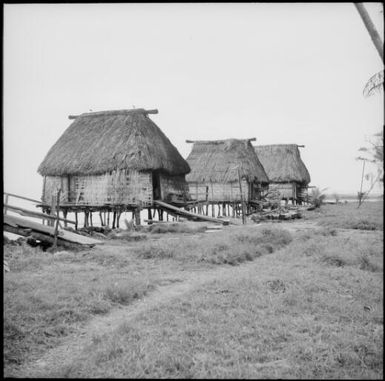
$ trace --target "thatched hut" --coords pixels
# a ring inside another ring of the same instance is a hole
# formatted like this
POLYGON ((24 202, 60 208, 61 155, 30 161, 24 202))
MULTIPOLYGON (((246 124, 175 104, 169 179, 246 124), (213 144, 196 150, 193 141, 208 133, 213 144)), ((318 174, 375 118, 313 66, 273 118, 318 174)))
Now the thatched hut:
POLYGON ((260 145, 254 147, 259 159, 263 166, 270 180, 269 190, 278 190, 285 201, 292 200, 293 203, 301 203, 306 200, 308 185, 310 182, 310 176, 308 171, 300 156, 299 148, 304 146, 293 144, 277 144, 275 145, 260 145))
POLYGON ((176 196, 185 197, 189 191, 184 177, 191 169, 175 147, 148 115, 157 113, 157 110, 132 109, 125 110, 85 113, 78 116, 68 116, 75 120, 52 147, 38 168, 38 172, 44 177, 42 198, 43 204, 49 205, 58 188, 61 188, 60 206, 62 210, 77 211, 82 209, 102 210, 106 208, 124 210, 152 207, 154 198, 167 201, 176 196))
POLYGON ((256 138, 243 140, 234 139, 207 141, 186 141, 193 144, 192 150, 186 160, 190 166, 191 171, 186 177, 189 187, 190 195, 196 199, 200 200, 204 199, 211 204, 230 204, 239 203, 243 201, 247 203, 259 198, 261 194, 268 186, 268 178, 250 142, 256 138))

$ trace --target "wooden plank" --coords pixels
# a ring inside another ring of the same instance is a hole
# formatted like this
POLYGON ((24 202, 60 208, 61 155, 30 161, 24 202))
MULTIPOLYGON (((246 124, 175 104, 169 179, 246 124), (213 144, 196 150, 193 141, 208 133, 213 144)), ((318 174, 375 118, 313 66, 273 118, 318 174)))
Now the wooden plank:
POLYGON ((4 224, 3 226, 3 230, 7 232, 23 236, 28 236, 30 235, 32 230, 30 229, 23 229, 16 226, 12 226, 4 224))
POLYGON ((15 216, 5 215, 3 220, 5 224, 7 224, 11 226, 17 226, 31 229, 40 232, 54 236, 54 228, 49 226, 43 225, 36 222, 31 221, 24 219, 15 216))
MULTIPOLYGON (((4 204, 7 208, 8 209, 12 210, 17 213, 21 215, 32 217, 50 219, 56 220, 57 216, 52 216, 47 214, 28 210, 23 208, 18 207, 7 204, 4 204)), ((58 217, 60 221, 62 221, 73 224, 75 224, 75 222, 73 221, 58 217)))
MULTIPOLYGON (((53 227, 42 225, 38 223, 20 218, 20 217, 5 215, 4 218, 4 224, 16 227, 28 228, 40 233, 41 233, 54 237, 55 230, 53 227)), ((58 229, 58 237, 62 239, 67 241, 81 244, 92 245, 102 242, 89 237, 81 236, 81 235, 64 230, 58 229)))
POLYGON ((65 240, 67 241, 85 245, 88 245, 103 244, 103 241, 100 241, 90 237, 88 237, 71 232, 64 230, 60 230, 59 228, 59 239, 65 240))
POLYGON ((6 192, 3 193, 6 195, 11 196, 16 198, 23 199, 29 201, 31 201, 35 203, 41 203, 41 201, 39 201, 29 198, 6 192))
POLYGON ((154 200, 154 203, 162 208, 167 209, 168 213, 172 214, 172 212, 176 213, 187 218, 206 221, 223 224, 224 225, 228 225, 230 222, 227 220, 218 219, 186 211, 186 210, 175 207, 162 201, 156 200, 154 200))

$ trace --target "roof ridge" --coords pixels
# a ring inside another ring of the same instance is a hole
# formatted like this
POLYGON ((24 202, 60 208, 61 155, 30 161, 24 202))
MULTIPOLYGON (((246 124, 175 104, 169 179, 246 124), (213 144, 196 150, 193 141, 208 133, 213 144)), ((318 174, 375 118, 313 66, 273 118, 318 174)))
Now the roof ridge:
POLYGON ((141 114, 147 115, 148 114, 157 114, 158 110, 156 109, 148 110, 141 108, 137 108, 139 109, 132 109, 110 110, 93 112, 83 113, 79 115, 69 115, 68 118, 71 119, 75 119, 79 117, 90 117, 105 116, 120 115, 141 114))

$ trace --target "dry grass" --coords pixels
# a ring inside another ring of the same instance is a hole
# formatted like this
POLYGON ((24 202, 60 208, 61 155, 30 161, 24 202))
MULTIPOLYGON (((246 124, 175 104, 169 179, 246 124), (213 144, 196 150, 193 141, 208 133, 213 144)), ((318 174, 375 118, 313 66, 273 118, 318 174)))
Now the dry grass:
POLYGON ((189 262, 200 262, 220 265, 223 264, 236 265, 243 262, 252 260, 264 254, 269 254, 278 249, 290 243, 292 238, 289 232, 278 228, 260 229, 246 228, 241 231, 224 231, 216 234, 215 240, 210 236, 203 236, 197 241, 196 237, 190 237, 186 236, 183 240, 178 240, 165 242, 161 241, 149 243, 146 243, 135 250, 137 257, 145 259, 162 259, 167 258, 176 260, 184 263, 189 262))
POLYGON ((364 202, 361 207, 357 209, 358 203, 353 202, 347 203, 342 203, 334 205, 322 205, 322 207, 313 211, 304 211, 304 218, 311 220, 316 220, 320 225, 327 226, 331 228, 357 229, 360 230, 383 230, 383 201, 376 201, 374 202, 364 202))
MULTIPOLYGON (((357 210, 349 205, 324 205, 320 212, 306 212, 307 219, 316 219, 325 224, 316 229, 292 235, 280 228, 248 225, 230 227, 214 234, 197 233, 147 234, 148 240, 127 242, 107 241, 116 244, 76 253, 62 252, 51 254, 25 246, 5 246, 5 257, 12 271, 5 274, 4 293, 4 345, 5 375, 9 376, 27 360, 36 359, 47 350, 60 344, 64 338, 96 315, 103 314, 120 305, 130 304, 169 278, 181 277, 188 269, 192 272, 225 266, 239 275, 219 279, 165 304, 149 310, 129 323, 123 323, 109 336, 95 336, 92 344, 72 363, 46 376, 72 377, 239 378, 355 378, 382 379, 383 372, 383 231, 339 229, 357 216, 357 210), (255 260, 255 264, 245 265, 249 260, 255 260)), ((365 203, 359 210, 359 218, 369 219, 379 230, 383 204, 365 203)))
MULTIPOLYGON (((129 323, 122 323, 112 335, 97 337, 91 346, 85 349, 81 358, 65 368, 59 369, 55 376, 77 377, 198 378, 276 378, 381 379, 383 375, 383 287, 382 272, 367 271, 354 261, 346 267, 331 265, 321 260, 332 242, 336 243, 341 258, 348 258, 351 250, 357 242, 344 246, 345 236, 320 235, 309 239, 300 237, 292 242, 286 249, 269 256, 260 257, 254 271, 246 272, 243 277, 220 279, 166 305, 152 309, 129 323), (321 249, 311 251, 315 246, 321 249)), ((374 239, 371 243, 372 257, 382 257, 381 239, 374 239)))
POLYGON ((126 252, 125 263, 121 257, 120 268, 116 267, 118 260, 100 255, 95 252, 72 253, 68 252, 59 252, 55 254, 48 254, 37 248, 22 246, 5 246, 5 254, 12 272, 6 274, 4 286, 4 360, 7 367, 11 368, 15 365, 19 365, 30 357, 35 357, 59 343, 61 339, 76 330, 79 324, 84 323, 94 315, 106 313, 119 304, 125 305, 142 296, 155 286, 142 274, 133 275, 126 252))
POLYGON ((178 233, 196 233, 203 232, 208 228, 205 226, 193 226, 182 223, 171 223, 169 224, 156 224, 148 226, 148 231, 153 234, 178 233))

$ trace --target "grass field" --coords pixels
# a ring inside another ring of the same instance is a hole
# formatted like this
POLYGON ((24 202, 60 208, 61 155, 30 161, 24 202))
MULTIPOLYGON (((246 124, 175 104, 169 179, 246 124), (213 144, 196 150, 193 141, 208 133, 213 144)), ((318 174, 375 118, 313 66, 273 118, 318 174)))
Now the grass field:
POLYGON ((27 366, 59 346, 67 337, 76 340, 76 331, 87 326, 93 318, 106 316, 120 308, 126 308, 128 312, 140 306, 143 297, 172 290, 173 284, 193 283, 198 276, 210 272, 211 278, 192 287, 162 304, 150 305, 134 318, 121 319, 107 332, 94 333, 91 341, 81 349, 80 355, 44 369, 43 375, 49 377, 236 378, 350 378, 381 379, 383 375, 383 203, 365 203, 358 210, 350 205, 324 205, 320 211, 307 212, 301 223, 316 222, 317 226, 293 232, 289 223, 227 227, 222 231, 208 234, 196 229, 167 229, 145 233, 145 239, 138 241, 110 241, 105 246, 75 253, 65 252, 50 254, 24 246, 5 246, 5 254, 12 271, 5 274, 4 293, 4 350, 5 376, 26 375, 27 366))

